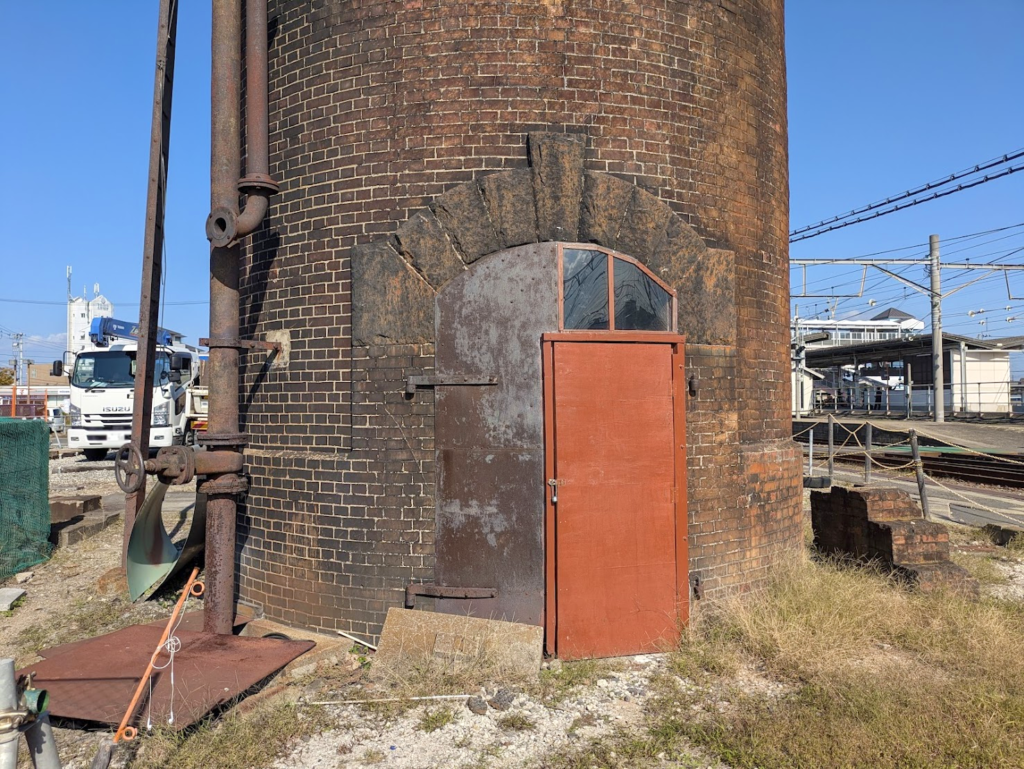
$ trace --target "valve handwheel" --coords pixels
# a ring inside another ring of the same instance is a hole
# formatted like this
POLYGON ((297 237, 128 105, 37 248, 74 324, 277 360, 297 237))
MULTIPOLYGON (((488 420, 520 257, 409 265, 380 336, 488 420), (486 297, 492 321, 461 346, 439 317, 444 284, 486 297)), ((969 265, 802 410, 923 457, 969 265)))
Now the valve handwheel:
POLYGON ((144 462, 140 449, 133 443, 126 443, 118 449, 115 458, 115 478, 118 485, 124 492, 130 494, 136 492, 142 487, 145 471, 144 462))

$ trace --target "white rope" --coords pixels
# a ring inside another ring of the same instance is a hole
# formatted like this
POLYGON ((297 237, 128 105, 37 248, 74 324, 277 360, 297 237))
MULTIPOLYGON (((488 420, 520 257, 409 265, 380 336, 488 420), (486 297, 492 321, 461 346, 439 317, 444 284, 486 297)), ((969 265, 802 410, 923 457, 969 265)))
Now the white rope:
MULTIPOLYGON (((175 635, 183 619, 190 594, 189 594, 182 605, 179 615, 167 639, 161 648, 169 655, 168 661, 162 665, 153 664, 153 670, 164 670, 169 668, 170 682, 170 700, 168 724, 174 726, 174 704, 175 690, 174 657, 182 648, 181 640, 175 635)), ((148 681, 149 693, 147 708, 147 732, 152 732, 153 675, 151 671, 148 681)))

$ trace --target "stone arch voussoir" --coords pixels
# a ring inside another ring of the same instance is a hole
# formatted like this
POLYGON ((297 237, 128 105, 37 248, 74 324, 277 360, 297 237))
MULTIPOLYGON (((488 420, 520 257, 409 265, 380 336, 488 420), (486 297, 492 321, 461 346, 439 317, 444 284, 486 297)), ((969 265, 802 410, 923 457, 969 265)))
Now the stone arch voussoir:
POLYGON ((679 329, 692 343, 735 345, 734 253, 708 248, 694 229, 663 200, 631 183, 611 175, 584 169, 584 142, 573 134, 533 133, 528 136, 529 168, 498 172, 452 188, 400 225, 394 234, 352 249, 353 345, 424 343, 433 341, 433 298, 446 284, 488 254, 524 244, 553 241, 594 243, 633 256, 678 291, 679 329))

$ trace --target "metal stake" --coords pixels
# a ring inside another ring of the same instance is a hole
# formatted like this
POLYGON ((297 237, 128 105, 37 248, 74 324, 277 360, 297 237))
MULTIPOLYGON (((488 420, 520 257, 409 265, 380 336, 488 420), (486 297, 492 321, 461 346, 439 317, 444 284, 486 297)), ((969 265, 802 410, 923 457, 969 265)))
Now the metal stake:
POLYGON ((917 432, 911 428, 910 433, 910 441, 912 452, 912 457, 914 462, 920 498, 923 514, 926 520, 931 520, 929 510, 925 483, 926 483, 922 460, 920 454, 917 432))

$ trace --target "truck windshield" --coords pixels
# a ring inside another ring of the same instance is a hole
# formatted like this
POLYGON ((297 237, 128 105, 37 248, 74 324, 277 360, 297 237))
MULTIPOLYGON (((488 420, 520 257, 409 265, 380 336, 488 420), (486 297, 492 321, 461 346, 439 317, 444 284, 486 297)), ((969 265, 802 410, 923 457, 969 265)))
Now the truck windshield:
MULTIPOLYGON (((136 353, 132 351, 101 351, 97 352, 80 353, 76 359, 71 384, 75 386, 90 389, 102 387, 110 388, 133 387, 136 353)), ((169 356, 159 351, 155 357, 154 384, 160 384, 167 381, 170 368, 169 356)))

